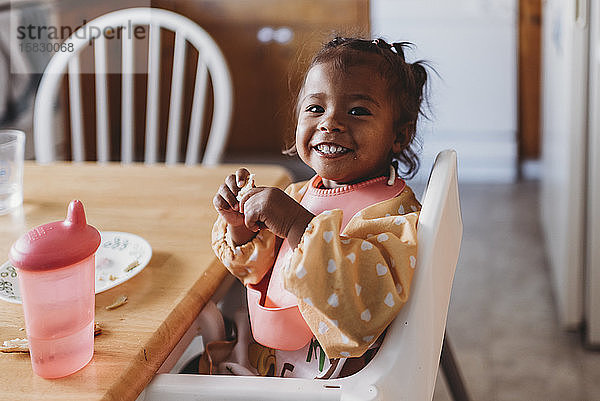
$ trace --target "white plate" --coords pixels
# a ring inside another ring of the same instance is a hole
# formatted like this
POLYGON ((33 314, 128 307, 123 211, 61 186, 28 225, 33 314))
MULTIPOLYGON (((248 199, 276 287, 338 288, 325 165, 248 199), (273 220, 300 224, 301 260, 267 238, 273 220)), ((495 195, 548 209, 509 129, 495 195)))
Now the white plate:
MULTIPOLYGON (((128 280, 138 274, 150 261, 152 254, 152 248, 146 240, 135 234, 122 232, 101 232, 101 243, 97 251, 95 261, 96 266, 95 294, 100 293, 116 286, 128 280)), ((22 303, 16 269, 7 261, 0 268, 0 299, 14 303, 22 303)))

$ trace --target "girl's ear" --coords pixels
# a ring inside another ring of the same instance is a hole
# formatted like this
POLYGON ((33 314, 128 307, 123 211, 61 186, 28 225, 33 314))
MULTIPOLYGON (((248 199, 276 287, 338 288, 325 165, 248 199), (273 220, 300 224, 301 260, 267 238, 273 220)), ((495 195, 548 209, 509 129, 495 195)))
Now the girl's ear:
POLYGON ((409 122, 400 127, 396 136, 393 146, 392 150, 394 154, 400 153, 403 149, 407 147, 410 141, 410 134, 413 123, 409 122))
POLYGON ((403 149, 404 147, 403 140, 402 140, 404 135, 402 134, 398 134, 400 135, 397 135, 396 139, 393 144, 392 148, 392 152, 395 154, 396 154, 400 153, 403 149))

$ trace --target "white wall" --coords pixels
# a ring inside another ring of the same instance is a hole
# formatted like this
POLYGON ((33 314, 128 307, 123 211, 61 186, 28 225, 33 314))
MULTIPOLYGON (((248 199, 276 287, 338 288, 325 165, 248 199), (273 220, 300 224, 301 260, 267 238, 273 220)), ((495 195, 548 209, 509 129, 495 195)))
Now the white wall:
POLYGON ((459 178, 463 181, 485 181, 506 182, 515 180, 517 168, 517 142, 516 138, 517 120, 517 51, 516 0, 371 0, 371 17, 372 35, 392 41, 409 41, 416 45, 415 51, 406 55, 408 60, 427 59, 440 76, 431 75, 430 99, 432 107, 430 113, 432 121, 424 121, 419 131, 424 145, 421 171, 418 178, 426 179, 435 154, 445 148, 457 149, 459 161, 459 178))
POLYGON ((600 346, 600 247, 597 246, 600 242, 600 1, 590 2, 590 14, 589 97, 588 116, 589 120, 588 131, 588 173, 586 186, 588 190, 587 219, 592 224, 587 224, 587 259, 585 280, 587 284, 585 316, 587 324, 587 342, 593 345, 600 346))

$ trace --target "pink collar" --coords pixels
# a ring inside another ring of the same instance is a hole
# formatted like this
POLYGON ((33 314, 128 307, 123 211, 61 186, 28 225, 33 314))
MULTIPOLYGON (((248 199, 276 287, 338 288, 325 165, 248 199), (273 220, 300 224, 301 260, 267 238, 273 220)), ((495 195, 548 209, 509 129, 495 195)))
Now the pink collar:
POLYGON ((306 190, 300 203, 315 216, 327 210, 338 209, 342 209, 344 213, 341 228, 343 229, 352 217, 359 211, 369 206, 392 198, 400 194, 406 187, 405 181, 397 177, 393 185, 387 185, 388 178, 384 176, 371 179, 358 183, 336 188, 329 189, 325 188, 315 188, 322 179, 317 175, 311 179, 307 185, 306 190))

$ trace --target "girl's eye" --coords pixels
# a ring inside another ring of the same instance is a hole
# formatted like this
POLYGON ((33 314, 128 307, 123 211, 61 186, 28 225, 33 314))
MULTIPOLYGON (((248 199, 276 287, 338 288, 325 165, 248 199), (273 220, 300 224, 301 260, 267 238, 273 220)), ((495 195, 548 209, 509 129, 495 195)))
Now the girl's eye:
POLYGON ((367 115, 371 115, 371 112, 367 109, 363 107, 353 107, 349 112, 350 115, 361 116, 367 115))
POLYGON ((315 113, 322 113, 324 112, 324 108, 322 106, 316 105, 311 105, 306 108, 307 113, 308 112, 315 113))

